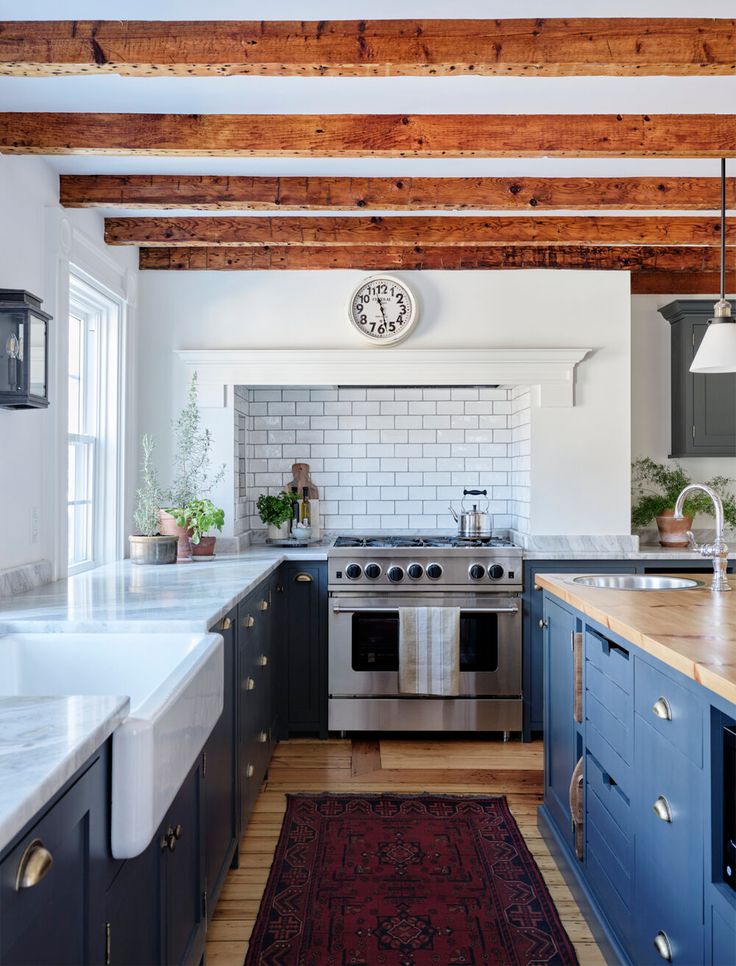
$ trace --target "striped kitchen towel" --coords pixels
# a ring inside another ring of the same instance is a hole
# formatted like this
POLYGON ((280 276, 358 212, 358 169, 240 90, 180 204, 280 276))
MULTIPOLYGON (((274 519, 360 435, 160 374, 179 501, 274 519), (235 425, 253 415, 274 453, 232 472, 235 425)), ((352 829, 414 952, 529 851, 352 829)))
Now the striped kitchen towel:
POLYGON ((399 642, 399 691, 403 694, 457 696, 460 692, 460 609, 449 607, 422 607, 418 608, 399 608, 400 625, 399 642))

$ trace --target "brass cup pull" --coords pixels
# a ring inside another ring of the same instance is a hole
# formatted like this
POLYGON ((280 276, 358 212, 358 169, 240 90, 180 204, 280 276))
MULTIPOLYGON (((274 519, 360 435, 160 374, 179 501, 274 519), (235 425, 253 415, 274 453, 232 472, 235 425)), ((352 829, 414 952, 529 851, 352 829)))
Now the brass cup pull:
POLYGON ((252 778, 255 770, 253 765, 249 763, 246 769, 246 774, 247 778, 252 778))
POLYGON ((314 580, 310 574, 301 572, 297 574, 294 579, 297 582, 311 583, 314 580))
POLYGON ((672 823, 673 819, 671 808, 669 803, 665 796, 660 795, 652 805, 652 809, 659 819, 667 823, 672 823))
POLYGON ((672 962, 672 950, 670 942, 665 932, 660 930, 653 939, 653 944, 657 952, 662 959, 668 962, 672 962))
POLYGON ((225 617, 222 622, 221 629, 225 631, 229 630, 232 625, 232 621, 230 617, 225 617))
POLYGON ((671 707, 668 701, 665 697, 660 696, 655 702, 651 709, 654 715, 664 720, 672 720, 672 712, 671 707))
POLYGON ((260 611, 264 611, 268 610, 270 605, 268 601, 264 599, 260 601, 259 606, 260 611))
POLYGON ((253 678, 249 677, 246 680, 246 690, 251 691, 255 688, 255 681, 253 678))
POLYGON ((53 864, 53 856, 44 846, 40 839, 34 839, 27 846, 20 860, 17 872, 15 885, 16 891, 34 887, 47 875, 53 864))
POLYGON ((247 617, 243 619, 243 626, 246 628, 252 628, 255 624, 255 619, 252 615, 248 615, 247 617))
POLYGON ((266 743, 268 740, 268 733, 264 731, 260 731, 258 739, 260 743, 266 743))
POLYGON ((269 664, 267 655, 260 655, 258 659, 258 665, 261 667, 265 667, 269 664))

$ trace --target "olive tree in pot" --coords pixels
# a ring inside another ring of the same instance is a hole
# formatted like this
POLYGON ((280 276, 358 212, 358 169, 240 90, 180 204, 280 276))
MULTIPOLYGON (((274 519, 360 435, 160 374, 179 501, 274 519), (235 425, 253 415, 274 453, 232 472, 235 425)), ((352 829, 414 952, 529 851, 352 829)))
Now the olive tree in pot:
MULTIPOLYGON (((191 561, 193 554, 193 544, 199 545, 206 530, 216 527, 221 531, 224 521, 224 510, 215 507, 208 498, 211 491, 224 477, 224 465, 213 473, 210 466, 212 441, 210 431, 202 425, 198 404, 197 376, 195 372, 190 387, 187 403, 173 424, 175 444, 173 484, 168 495, 167 506, 161 510, 161 532, 177 536, 177 562, 191 561)), ((201 555, 214 556, 214 536, 207 546, 209 553, 201 555)))
POLYGON ((134 564, 167 564, 176 562, 177 537, 160 534, 160 509, 162 493, 153 459, 155 444, 153 437, 149 434, 144 434, 141 441, 142 456, 141 477, 141 486, 137 491, 137 502, 134 518, 137 533, 129 536, 130 558, 134 564))
MULTIPOLYGON (((661 546, 676 549, 688 547, 687 531, 692 529, 694 516, 699 513, 713 514, 713 504, 705 494, 697 493, 685 502, 683 519, 679 520, 674 519, 674 507, 679 493, 693 481, 679 463, 673 463, 670 467, 646 457, 640 457, 632 463, 632 529, 643 529, 656 520, 661 546)), ((705 483, 717 492, 723 502, 725 522, 728 527, 736 528, 736 498, 730 489, 731 481, 728 477, 716 476, 705 483)))

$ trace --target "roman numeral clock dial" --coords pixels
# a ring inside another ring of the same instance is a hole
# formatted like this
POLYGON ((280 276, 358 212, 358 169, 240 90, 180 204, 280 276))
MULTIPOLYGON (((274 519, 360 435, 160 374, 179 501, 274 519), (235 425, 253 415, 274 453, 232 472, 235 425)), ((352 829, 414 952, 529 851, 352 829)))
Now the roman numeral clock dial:
POLYGON ((391 276, 374 276, 367 279, 356 289, 351 298, 349 308, 349 316, 352 323, 363 336, 375 344, 388 345, 395 344, 408 336, 416 324, 418 315, 416 301, 412 293, 404 283, 391 276))

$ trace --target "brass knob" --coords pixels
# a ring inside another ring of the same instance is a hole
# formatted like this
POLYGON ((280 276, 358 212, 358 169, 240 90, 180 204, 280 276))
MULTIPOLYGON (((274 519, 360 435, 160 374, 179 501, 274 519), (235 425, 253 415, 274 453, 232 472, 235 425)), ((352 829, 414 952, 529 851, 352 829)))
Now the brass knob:
POLYGON ((166 834, 162 837, 160 846, 162 851, 174 852, 176 848, 176 844, 177 840, 174 831, 169 827, 166 834))
POLYGON ((249 778, 253 777, 254 773, 254 767, 252 764, 248 764, 246 771, 246 776, 249 778))
POLYGON ((255 681, 253 678, 249 677, 246 680, 246 690, 251 691, 255 688, 255 681))
POLYGON ((230 617, 225 617, 222 622, 222 630, 226 631, 230 629, 232 625, 232 621, 230 617))
POLYGON ((545 619, 540 619, 538 623, 540 629, 544 629, 548 627, 548 621, 545 619))
POLYGON ((660 696, 655 702, 651 709, 654 714, 661 719, 666 720, 672 720, 672 712, 671 707, 668 701, 665 697, 660 696))
POLYGON ((265 611, 269 609, 269 602, 266 600, 261 600, 259 604, 259 608, 261 611, 265 611))
POLYGON ((177 824, 173 830, 173 834, 176 840, 181 839, 183 829, 181 824, 177 824))
POLYGON ((268 664, 268 657, 265 655, 260 655, 258 659, 258 665, 261 667, 266 667, 268 664))
POLYGON ((294 578, 296 582, 312 582, 313 579, 311 575, 307 573, 299 573, 294 578))
POLYGON ((671 808, 669 803, 665 796, 660 795, 652 805, 652 809, 659 819, 667 823, 672 823, 673 819, 671 808))
POLYGON ((654 946, 657 952, 662 959, 668 962, 672 962, 672 950, 670 941, 665 932, 660 930, 656 935, 653 941, 654 946))
POLYGON ((260 743, 266 743, 268 739, 268 735, 266 731, 262 731, 259 733, 259 737, 258 739, 260 743))
POLYGON ((24 851, 20 860, 16 876, 16 891, 34 887, 43 879, 50 870, 53 864, 53 856, 44 846, 40 839, 33 839, 24 851))
POLYGON ((243 626, 246 628, 252 628, 255 624, 255 619, 252 615, 248 615, 247 617, 243 619, 243 626))

